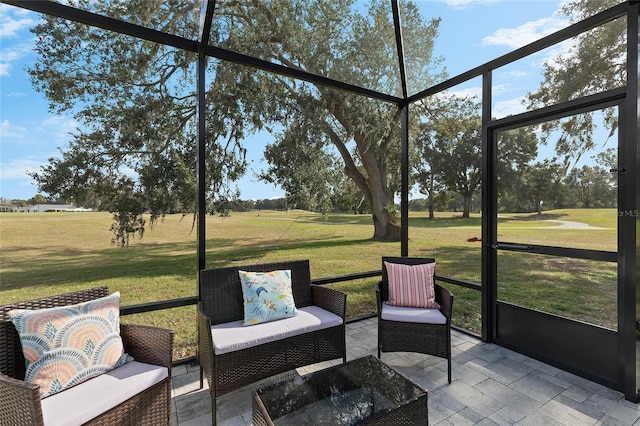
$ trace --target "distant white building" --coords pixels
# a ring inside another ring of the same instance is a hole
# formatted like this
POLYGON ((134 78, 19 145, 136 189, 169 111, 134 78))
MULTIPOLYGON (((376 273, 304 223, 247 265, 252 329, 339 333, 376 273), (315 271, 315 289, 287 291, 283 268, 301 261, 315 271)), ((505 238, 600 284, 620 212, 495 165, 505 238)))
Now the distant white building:
POLYGON ((24 207, 20 207, 18 211, 21 212, 89 212, 93 210, 81 207, 77 207, 74 205, 52 204, 36 204, 24 207))

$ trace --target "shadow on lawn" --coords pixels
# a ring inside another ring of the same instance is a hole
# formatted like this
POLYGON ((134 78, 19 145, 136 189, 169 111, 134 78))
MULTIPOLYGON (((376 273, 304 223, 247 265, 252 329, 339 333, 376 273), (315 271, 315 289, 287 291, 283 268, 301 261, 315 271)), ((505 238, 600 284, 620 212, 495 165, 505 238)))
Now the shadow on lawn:
MULTIPOLYGON (((19 262, 3 265, 2 282, 1 290, 26 289, 32 287, 70 283, 79 287, 86 287, 98 281, 114 279, 137 279, 170 276, 197 277, 197 245, 192 242, 185 242, 165 244, 145 244, 140 242, 126 250, 114 247, 90 252, 52 247, 44 255, 39 255, 37 261, 19 262)), ((297 250, 310 250, 314 249, 329 250, 335 247, 371 245, 372 239, 356 239, 346 240, 338 237, 331 239, 324 237, 317 240, 301 239, 278 244, 269 241, 248 243, 242 240, 230 239, 208 239, 207 244, 207 267, 211 268, 246 262, 261 263, 260 259, 274 250, 278 250, 285 253, 297 250)), ((28 251, 33 249, 17 247, 11 250, 28 251)))
MULTIPOLYGON (((37 261, 13 262, 3 265, 2 280, 2 290, 21 289, 51 285, 70 284, 69 288, 84 288, 98 281, 121 278, 122 279, 151 277, 166 275, 188 275, 195 274, 196 247, 190 242, 169 244, 158 244, 125 249, 115 247, 91 251, 71 250, 53 247, 46 250, 46 253, 38 255, 37 261)), ((12 250, 25 250, 21 248, 12 248, 12 250)))
MULTIPOLYGON (((216 268, 236 264, 248 263, 255 264, 264 262, 260 259, 275 250, 285 252, 289 251, 304 250, 330 249, 337 247, 349 247, 365 246, 373 243, 377 244, 381 242, 370 239, 345 239, 341 237, 325 237, 314 240, 304 239, 291 240, 290 238, 286 243, 279 244, 275 244, 271 241, 265 241, 263 245, 252 245, 249 247, 238 248, 239 241, 229 240, 223 243, 234 249, 221 251, 212 259, 207 261, 206 268, 216 268)), ((219 246, 222 240, 215 240, 208 241, 207 248, 209 250, 214 249, 219 246)), ((285 258, 289 260, 301 258, 300 256, 288 256, 285 258)))
POLYGON ((409 218, 409 227, 428 228, 439 228, 462 227, 476 227, 480 228, 482 221, 480 217, 465 218, 452 216, 453 217, 440 217, 432 219, 421 217, 409 218))
MULTIPOLYGON (((106 244, 104 248, 91 251, 55 246, 35 252, 32 247, 10 247, 11 251, 19 261, 3 262, 0 291, 21 290, 21 294, 46 292, 42 288, 50 285, 70 291, 94 286, 99 282, 108 282, 112 290, 125 288, 140 297, 140 302, 186 296, 195 295, 197 276, 197 246, 195 240, 166 243, 147 242, 143 239, 134 241, 128 250, 106 244), (171 289, 163 293, 153 291, 156 285, 171 289)), ((537 304, 531 307, 566 315, 567 307, 585 306, 585 312, 573 312, 572 317, 593 322, 594 311, 615 303, 615 298, 602 304, 603 294, 616 294, 615 269, 604 269, 598 263, 569 261, 562 259, 509 253, 500 262, 500 297, 520 303, 531 301, 537 304)), ((381 261, 368 254, 367 259, 357 259, 371 245, 382 246, 383 255, 399 255, 399 245, 395 243, 384 243, 367 238, 345 238, 338 236, 301 237, 289 236, 281 240, 256 237, 249 239, 239 236, 235 238, 208 238, 206 246, 207 267, 262 263, 268 261, 310 258, 312 262, 331 264, 332 260, 344 261, 344 253, 353 254, 353 269, 347 273, 358 273, 381 269, 381 261), (331 251, 340 251, 337 256, 331 251)), ((410 256, 433 257, 437 261, 436 274, 479 283, 481 279, 481 242, 455 243, 443 240, 439 244, 456 244, 451 246, 434 246, 409 240, 409 252, 410 256)), ((443 283, 456 297, 455 308, 456 324, 478 331, 480 308, 480 292, 450 283, 443 283)), ((432 220, 424 218, 410 218, 410 226, 426 228, 473 227, 480 229, 481 219, 477 217, 466 219, 451 217, 432 220)), ((370 303, 369 307, 359 307, 359 311, 375 312, 374 284, 377 279, 370 279, 353 290, 369 296, 364 303, 370 303)), ((559 213, 543 213, 501 218, 500 221, 530 221, 558 219, 567 215, 559 213)), ((602 326, 611 326, 611 320, 604 313, 602 326)), ((315 221, 320 227, 324 222, 315 221)))

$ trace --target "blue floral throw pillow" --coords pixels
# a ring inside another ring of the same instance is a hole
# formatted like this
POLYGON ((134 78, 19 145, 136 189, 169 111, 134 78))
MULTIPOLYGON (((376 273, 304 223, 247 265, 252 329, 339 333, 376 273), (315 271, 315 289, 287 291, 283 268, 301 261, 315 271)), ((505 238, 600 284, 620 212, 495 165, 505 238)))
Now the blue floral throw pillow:
POLYGON ((291 287, 291 270, 279 270, 268 272, 250 272, 239 270, 239 274, 244 298, 244 321, 243 326, 252 325, 294 316, 298 313, 295 305, 291 287))

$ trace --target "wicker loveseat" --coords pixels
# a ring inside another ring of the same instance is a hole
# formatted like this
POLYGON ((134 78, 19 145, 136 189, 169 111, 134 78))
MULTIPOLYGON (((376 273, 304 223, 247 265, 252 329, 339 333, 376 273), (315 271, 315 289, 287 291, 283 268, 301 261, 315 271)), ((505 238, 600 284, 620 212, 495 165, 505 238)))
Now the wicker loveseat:
POLYGON ((38 385, 24 381, 25 373, 25 362, 18 334, 7 313, 12 309, 28 309, 33 310, 71 305, 108 296, 108 287, 99 287, 66 294, 0 306, 0 426, 48 426, 52 424, 117 425, 146 425, 153 426, 170 424, 171 376, 173 331, 140 325, 120 324, 120 331, 125 351, 136 360, 51 396, 41 399, 38 385), (125 388, 129 393, 122 393, 125 388))
POLYGON ((302 260, 203 270, 200 274, 200 302, 198 306, 198 356, 201 369, 201 388, 203 384, 203 375, 207 377, 212 401, 212 423, 216 425, 216 398, 237 389, 265 378, 311 364, 339 358, 346 362, 345 333, 345 322, 346 294, 333 289, 310 284, 309 260, 302 260), (242 326, 244 313, 243 296, 238 270, 261 272, 280 270, 291 270, 291 287, 298 312, 297 316, 256 325, 242 326), (247 335, 247 341, 236 345, 237 349, 226 351, 220 350, 220 331, 230 333, 236 338, 247 335), (274 336, 267 334, 275 327, 288 327, 287 332, 274 336), (310 317, 325 323, 319 326, 303 323, 310 317))

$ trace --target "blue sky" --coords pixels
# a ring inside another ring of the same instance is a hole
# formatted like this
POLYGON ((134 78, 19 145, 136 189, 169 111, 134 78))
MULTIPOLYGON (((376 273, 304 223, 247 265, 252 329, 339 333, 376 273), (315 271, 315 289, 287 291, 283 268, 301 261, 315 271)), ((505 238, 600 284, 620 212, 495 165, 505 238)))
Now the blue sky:
MULTIPOLYGON (((34 64, 37 58, 32 50, 35 40, 29 30, 39 19, 40 15, 0 3, 0 197, 8 199, 29 199, 37 193, 37 187, 26 171, 36 171, 51 157, 59 156, 58 147, 64 147, 78 124, 71 115, 57 115, 49 112, 46 98, 33 89, 25 69, 34 64)), ((418 5, 426 18, 441 16, 440 35, 435 45, 436 54, 443 56, 450 76, 456 75, 558 30, 566 25, 566 19, 557 13, 562 1, 553 0, 417 0, 418 5)), ((548 57, 562 53, 553 48, 511 65, 495 73, 494 115, 502 116, 522 111, 521 100, 528 90, 534 90, 540 80, 540 65, 548 57)), ((255 182, 251 170, 239 184, 242 199, 261 199, 282 196, 283 192, 276 186, 255 182)), ((252 170, 259 170, 262 165, 262 149, 250 149, 249 158, 252 170)), ((471 94, 479 93, 481 81, 477 80, 453 90, 471 94)), ((268 142, 272 139, 270 135, 261 134, 255 139, 268 142)))

